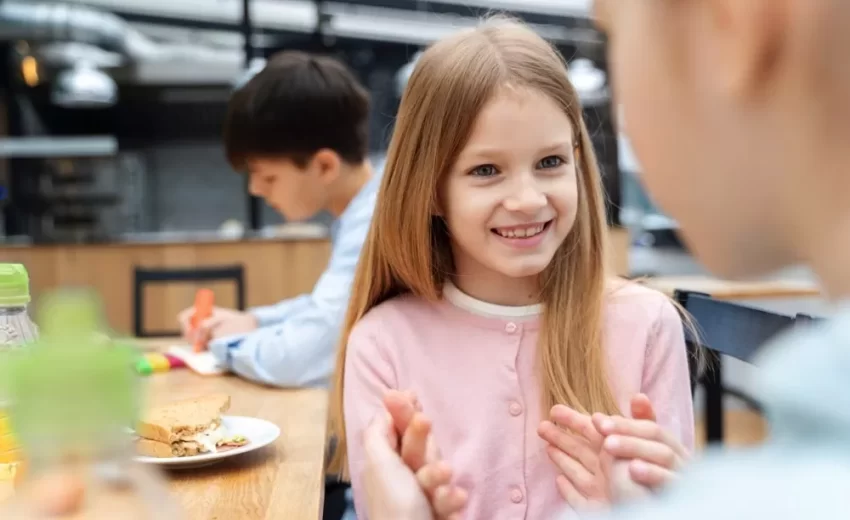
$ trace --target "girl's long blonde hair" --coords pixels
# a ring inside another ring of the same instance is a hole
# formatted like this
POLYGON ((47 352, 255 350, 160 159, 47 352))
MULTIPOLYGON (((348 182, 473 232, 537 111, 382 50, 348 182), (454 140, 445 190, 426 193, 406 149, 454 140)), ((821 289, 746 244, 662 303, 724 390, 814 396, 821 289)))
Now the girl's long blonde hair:
POLYGON ((561 402, 583 412, 619 413, 607 375, 607 361, 603 346, 603 302, 607 276, 607 230, 600 174, 575 89, 567 79, 566 63, 556 50, 530 29, 509 19, 499 17, 433 44, 420 58, 410 78, 400 106, 371 227, 356 272, 349 306, 342 332, 330 404, 330 428, 338 443, 328 471, 347 477, 346 431, 343 416, 343 388, 347 338, 354 326, 373 306, 406 292, 433 301, 440 299, 442 286, 454 269, 447 227, 436 214, 438 188, 444 174, 449 171, 469 137, 477 115, 502 87, 527 88, 543 93, 556 102, 573 123, 577 149, 578 207, 575 225, 540 278, 544 311, 539 344, 539 373, 544 409, 561 402))

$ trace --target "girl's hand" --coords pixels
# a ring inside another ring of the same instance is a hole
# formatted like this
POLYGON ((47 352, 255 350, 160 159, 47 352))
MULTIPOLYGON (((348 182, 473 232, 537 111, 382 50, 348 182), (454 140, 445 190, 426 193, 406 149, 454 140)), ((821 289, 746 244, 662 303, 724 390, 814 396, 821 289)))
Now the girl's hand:
POLYGON ((550 421, 543 421, 538 428, 538 435, 548 443, 547 453, 560 472, 555 482, 562 497, 573 509, 582 511, 603 509, 609 503, 607 476, 609 472, 605 467, 612 463, 611 457, 601 450, 604 438, 596 429, 590 417, 563 405, 555 405, 550 412, 550 421))
POLYGON ((571 507, 578 509, 596 509, 610 502, 619 502, 642 497, 670 482, 687 459, 687 451, 675 438, 655 424, 655 413, 647 397, 641 394, 632 399, 632 419, 598 414, 592 418, 563 405, 555 405, 550 414, 551 422, 544 420, 539 429, 540 436, 550 444, 548 449, 550 457, 562 473, 557 480, 558 489, 571 507), (589 452, 597 454, 595 461, 590 457, 589 452))
POLYGON ((430 503, 412 471, 403 462, 391 440, 396 438, 392 418, 387 414, 379 414, 364 432, 363 443, 366 461, 362 477, 366 498, 366 507, 369 517, 375 520, 433 520, 430 503))
POLYGON ((421 411, 421 407, 412 393, 392 391, 385 396, 384 403, 394 425, 394 433, 399 438, 398 451, 404 464, 415 474, 418 483, 431 504, 435 519, 458 520, 468 498, 466 491, 451 483, 452 475, 452 468, 442 459, 431 431, 431 422, 421 411))
POLYGON ((594 414, 593 421, 596 430, 606 437, 602 448, 615 459, 629 461, 629 475, 633 481, 651 490, 655 491, 675 480, 678 471, 682 469, 690 458, 687 448, 672 435, 657 424, 653 406, 645 394, 637 394, 631 401, 632 419, 616 416, 608 416, 601 414, 594 414))

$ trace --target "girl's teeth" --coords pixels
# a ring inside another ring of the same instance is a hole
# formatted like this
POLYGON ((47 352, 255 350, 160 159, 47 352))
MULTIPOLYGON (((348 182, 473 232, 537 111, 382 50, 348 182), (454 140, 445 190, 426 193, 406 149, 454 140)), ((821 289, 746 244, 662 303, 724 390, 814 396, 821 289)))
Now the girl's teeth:
POLYGON ((529 228, 506 230, 497 230, 497 233, 504 237, 509 238, 526 238, 534 236, 543 231, 544 225, 539 225, 534 227, 529 228))

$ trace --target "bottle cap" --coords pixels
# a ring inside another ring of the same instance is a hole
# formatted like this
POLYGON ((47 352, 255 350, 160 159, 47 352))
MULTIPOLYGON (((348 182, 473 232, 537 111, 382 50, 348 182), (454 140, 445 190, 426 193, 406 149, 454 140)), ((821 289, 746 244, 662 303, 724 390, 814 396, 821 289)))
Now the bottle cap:
POLYGON ((8 355, 0 369, 0 378, 9 381, 10 401, 9 414, 13 430, 26 452, 44 457, 59 456, 70 453, 88 455, 116 447, 127 435, 127 429, 136 423, 139 409, 140 380, 133 368, 138 354, 128 345, 105 341, 99 328, 101 312, 98 298, 89 292, 61 291, 46 298, 38 313, 41 330, 40 339, 26 348, 8 355))
POLYGON ((26 269, 22 264, 8 263, 0 263, 0 306, 23 306, 28 304, 31 300, 29 286, 29 277, 26 269))

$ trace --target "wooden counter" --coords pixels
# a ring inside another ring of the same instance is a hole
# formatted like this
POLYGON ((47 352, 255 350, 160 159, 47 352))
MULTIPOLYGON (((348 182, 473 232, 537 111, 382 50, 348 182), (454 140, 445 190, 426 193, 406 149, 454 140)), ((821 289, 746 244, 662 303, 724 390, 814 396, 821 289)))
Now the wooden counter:
POLYGON ((816 284, 808 281, 786 280, 728 281, 698 275, 696 276, 671 276, 649 277, 643 283, 672 297, 676 290, 704 293, 721 300, 788 299, 815 297, 821 296, 821 290, 816 284))
MULTIPOLYGON (((215 240, 188 242, 148 242, 93 245, 57 245, 13 246, 0 244, 0 262, 21 262, 29 271, 34 299, 46 291, 65 286, 88 286, 98 292, 103 300, 110 326, 122 333, 132 333, 134 267, 163 268, 218 267, 241 264, 245 271, 246 303, 248 307, 270 304, 310 291, 326 265, 330 251, 329 240, 320 238, 268 238, 244 240, 215 240)), ((175 318, 179 311, 192 304, 196 290, 202 286, 211 288, 216 294, 216 302, 223 306, 235 306, 235 289, 232 283, 193 284, 181 283, 152 286, 145 289, 144 326, 146 330, 173 330, 177 328, 175 318)))

